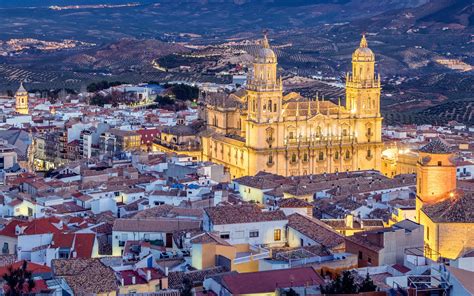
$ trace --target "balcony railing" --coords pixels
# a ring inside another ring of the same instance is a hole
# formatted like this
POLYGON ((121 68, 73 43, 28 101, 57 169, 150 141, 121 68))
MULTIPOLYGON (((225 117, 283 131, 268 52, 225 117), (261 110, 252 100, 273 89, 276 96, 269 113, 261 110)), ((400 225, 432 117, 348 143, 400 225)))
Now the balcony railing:
POLYGON ((284 140, 285 146, 302 146, 300 145, 309 146, 321 146, 335 144, 344 144, 356 142, 356 138, 353 136, 308 136, 310 137, 287 138, 284 140))

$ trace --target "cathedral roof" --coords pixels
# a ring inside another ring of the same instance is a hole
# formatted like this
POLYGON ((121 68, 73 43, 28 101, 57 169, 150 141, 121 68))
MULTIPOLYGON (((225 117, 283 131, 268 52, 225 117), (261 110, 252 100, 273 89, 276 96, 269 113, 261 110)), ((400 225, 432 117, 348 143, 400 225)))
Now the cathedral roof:
POLYGON ((365 35, 363 35, 360 44, 359 49, 358 47, 353 54, 353 60, 362 60, 366 61, 369 60, 373 61, 375 58, 375 56, 371 49, 368 47, 368 43, 366 39, 365 35))
POLYGON ((256 57, 256 62, 259 63, 276 63, 277 60, 276 55, 272 49, 270 47, 268 39, 266 33, 262 41, 262 46, 258 51, 256 57))
POLYGON ((241 106, 242 105, 240 101, 239 100, 240 96, 239 95, 241 94, 230 94, 222 92, 217 92, 219 93, 207 93, 206 96, 206 103, 212 106, 219 108, 236 108, 241 106))
POLYGON ((443 141, 439 138, 436 138, 428 143, 428 144, 419 149, 420 152, 435 154, 449 154, 454 150, 443 141))
POLYGON ((285 102, 283 107, 284 111, 284 116, 313 116, 319 113, 324 115, 331 114, 345 113, 341 107, 330 101, 316 101, 310 100, 303 98, 299 98, 295 99, 291 99, 285 102))

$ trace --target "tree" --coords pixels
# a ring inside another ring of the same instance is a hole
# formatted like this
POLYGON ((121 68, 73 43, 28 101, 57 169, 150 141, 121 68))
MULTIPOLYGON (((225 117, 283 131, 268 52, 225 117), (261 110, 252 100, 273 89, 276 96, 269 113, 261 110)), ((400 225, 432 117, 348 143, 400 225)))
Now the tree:
POLYGON ((183 277, 182 286, 180 290, 180 295, 183 296, 191 296, 193 295, 192 290, 193 288, 191 279, 187 276, 183 277))
POLYGON ((376 291, 377 287, 373 282, 374 281, 370 278, 369 273, 367 273, 365 278, 359 286, 359 292, 369 292, 376 291))
POLYGON ((324 286, 321 286, 321 294, 355 294, 363 292, 371 292, 377 290, 377 287, 373 282, 368 273, 365 278, 361 283, 357 284, 351 272, 349 271, 343 271, 342 276, 338 275, 336 279, 330 283, 324 286))
POLYGON ((160 106, 169 105, 173 105, 175 102, 171 97, 167 96, 162 96, 158 95, 155 100, 160 106))
POLYGON ((357 293, 358 289, 358 287, 355 283, 354 279, 350 271, 345 271, 341 274, 343 275, 338 275, 336 279, 327 285, 325 286, 321 286, 321 293, 326 294, 346 294, 357 293))
POLYGON ((8 266, 7 273, 3 275, 3 280, 6 282, 5 287, 5 295, 10 296, 17 296, 21 295, 26 292, 27 293, 31 292, 35 285, 31 272, 27 270, 27 261, 25 260, 22 265, 18 269, 14 269, 12 265, 8 266))

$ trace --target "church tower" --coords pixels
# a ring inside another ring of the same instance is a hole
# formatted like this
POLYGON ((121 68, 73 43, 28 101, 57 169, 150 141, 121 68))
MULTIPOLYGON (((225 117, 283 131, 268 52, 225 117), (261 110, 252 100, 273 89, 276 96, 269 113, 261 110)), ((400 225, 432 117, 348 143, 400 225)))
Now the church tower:
POLYGON ((282 79, 277 77, 277 58, 275 53, 270 47, 266 33, 263 38, 261 47, 258 51, 253 66, 253 72, 247 83, 248 115, 248 119, 256 123, 265 123, 279 121, 280 117, 282 101, 282 79))
POLYGON ((438 138, 419 149, 419 156, 417 164, 417 196, 416 203, 417 219, 420 223, 420 211, 423 205, 436 203, 445 199, 456 193, 456 167, 452 160, 453 156, 452 149, 441 140, 438 138))
POLYGON ((20 86, 15 95, 16 102, 15 107, 16 112, 20 114, 27 114, 29 113, 28 104, 28 93, 21 82, 20 86))
POLYGON ((352 73, 346 75, 346 109, 358 117, 380 117, 380 96, 381 92, 380 79, 380 75, 375 76, 375 55, 369 47, 365 35, 363 35, 359 46, 352 55, 352 73))

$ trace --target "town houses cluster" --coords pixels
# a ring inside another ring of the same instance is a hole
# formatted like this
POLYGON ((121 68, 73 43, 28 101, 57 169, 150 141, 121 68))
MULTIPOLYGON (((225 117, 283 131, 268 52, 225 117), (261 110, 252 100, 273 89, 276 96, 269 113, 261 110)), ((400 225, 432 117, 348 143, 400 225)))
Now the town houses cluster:
POLYGON ((96 93, 62 94, 54 102, 39 92, 28 91, 29 83, 20 84, 14 97, 0 97, 0 276, 2 294, 17 288, 18 293, 50 295, 321 295, 337 288, 342 279, 354 294, 385 295, 474 295, 474 127, 453 121, 444 126, 420 125, 383 126, 380 111, 380 78, 374 73, 375 57, 364 36, 352 57, 354 73, 348 75, 345 105, 334 98, 305 98, 295 93, 284 94, 283 82, 277 74, 277 58, 265 35, 255 60, 254 70, 243 87, 202 84, 197 97, 181 104, 179 110, 164 109, 155 102, 156 97, 166 95, 166 89, 156 84, 117 85, 97 91, 106 96, 120 91, 137 99, 132 103, 94 105, 90 103, 96 93), (16 269, 27 269, 32 284, 12 288, 5 279, 16 269))

